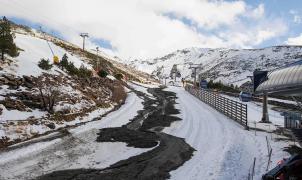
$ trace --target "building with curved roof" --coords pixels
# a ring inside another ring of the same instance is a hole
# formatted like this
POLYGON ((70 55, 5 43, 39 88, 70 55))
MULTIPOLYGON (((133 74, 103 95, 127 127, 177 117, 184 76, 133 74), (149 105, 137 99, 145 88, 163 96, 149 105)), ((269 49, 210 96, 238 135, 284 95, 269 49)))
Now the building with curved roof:
POLYGON ((272 71, 268 73, 265 80, 261 83, 259 85, 255 90, 256 95, 257 94, 261 94, 263 93, 280 95, 287 96, 302 96, 302 60, 299 61, 294 63, 276 70, 272 71))

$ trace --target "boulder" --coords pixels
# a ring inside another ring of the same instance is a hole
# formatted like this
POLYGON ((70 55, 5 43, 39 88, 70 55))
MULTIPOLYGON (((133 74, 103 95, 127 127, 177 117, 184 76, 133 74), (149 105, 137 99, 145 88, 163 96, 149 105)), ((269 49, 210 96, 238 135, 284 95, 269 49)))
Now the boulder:
POLYGON ((14 87, 20 86, 19 85, 17 80, 9 80, 7 84, 8 85, 14 87))
POLYGON ((7 78, 3 77, 1 77, 0 80, 2 83, 3 84, 7 84, 9 80, 7 78))
POLYGON ((25 111, 27 110, 27 107, 21 102, 17 100, 15 100, 8 98, 3 99, 5 100, 0 101, 0 103, 4 105, 6 109, 10 110, 14 110, 25 111))
POLYGON ((23 75, 23 79, 25 83, 26 82, 30 84, 33 84, 33 81, 31 77, 29 76, 23 75))
POLYGON ((15 80, 15 76, 10 74, 3 74, 2 77, 3 77, 10 81, 14 81, 15 80))
POLYGON ((56 127, 54 123, 48 123, 50 124, 45 124, 48 128, 53 129, 57 128, 56 127))
POLYGON ((33 84, 26 81, 23 83, 24 86, 30 89, 32 89, 34 87, 33 84))

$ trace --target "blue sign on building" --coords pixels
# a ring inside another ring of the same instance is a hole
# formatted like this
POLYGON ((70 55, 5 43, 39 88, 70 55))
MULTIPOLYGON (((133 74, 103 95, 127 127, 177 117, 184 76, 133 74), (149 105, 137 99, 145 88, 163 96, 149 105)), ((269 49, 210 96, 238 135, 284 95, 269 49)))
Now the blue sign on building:
POLYGON ((208 82, 205 80, 201 80, 200 83, 200 88, 205 89, 207 89, 208 82))

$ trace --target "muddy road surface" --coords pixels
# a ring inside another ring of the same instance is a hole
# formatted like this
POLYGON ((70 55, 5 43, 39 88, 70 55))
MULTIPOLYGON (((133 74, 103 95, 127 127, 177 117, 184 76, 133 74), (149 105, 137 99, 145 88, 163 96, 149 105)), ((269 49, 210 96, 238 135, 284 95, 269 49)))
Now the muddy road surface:
POLYGON ((169 127, 172 122, 182 120, 174 115, 180 112, 174 107, 176 97, 175 93, 165 91, 161 88, 147 89, 155 98, 151 98, 139 92, 135 93, 143 99, 144 110, 138 111, 138 115, 127 124, 121 127, 100 129, 97 135, 96 142, 122 142, 127 143, 127 146, 138 148, 152 148, 151 150, 118 162, 104 169, 76 169, 57 171, 38 177, 39 180, 81 180, 79 179, 92 180, 97 179, 108 180, 125 179, 123 180, 144 179, 156 179, 158 180, 170 178, 169 172, 176 169, 193 156, 194 149, 184 141, 184 139, 163 133, 162 131, 164 127, 169 127))

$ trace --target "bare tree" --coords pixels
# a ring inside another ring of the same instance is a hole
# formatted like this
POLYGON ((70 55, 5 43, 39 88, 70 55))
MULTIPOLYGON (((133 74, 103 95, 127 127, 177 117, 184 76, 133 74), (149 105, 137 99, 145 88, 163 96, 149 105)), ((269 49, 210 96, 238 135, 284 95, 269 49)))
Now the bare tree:
POLYGON ((38 88, 41 100, 44 110, 48 111, 49 113, 53 113, 54 111, 53 107, 58 100, 58 99, 60 92, 58 87, 55 81, 51 81, 49 77, 45 77, 41 78, 38 78, 37 87, 38 88))

